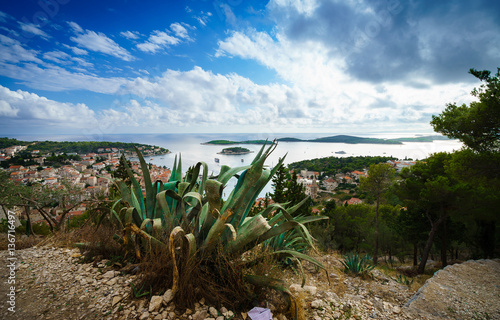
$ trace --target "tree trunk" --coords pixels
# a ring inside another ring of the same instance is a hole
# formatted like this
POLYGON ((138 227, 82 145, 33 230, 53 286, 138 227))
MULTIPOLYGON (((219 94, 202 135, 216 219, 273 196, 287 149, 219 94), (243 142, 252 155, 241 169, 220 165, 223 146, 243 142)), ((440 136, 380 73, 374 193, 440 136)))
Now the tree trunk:
POLYGON ((374 247, 373 262, 375 266, 377 264, 378 256, 379 235, 379 226, 378 222, 379 208, 379 197, 377 197, 376 206, 376 213, 375 222, 376 226, 375 237, 375 243, 374 247))
POLYGON ((416 242, 414 242, 413 245, 413 266, 417 266, 418 264, 418 247, 416 242))
POLYGON ((436 222, 432 223, 431 231, 429 232, 429 236, 422 254, 422 259, 418 268, 417 271, 420 274, 424 273, 425 269, 425 266, 432 246, 435 235, 438 229, 440 224, 446 219, 447 215, 444 215, 439 218, 436 222))
POLYGON ((34 234, 31 223, 30 214, 30 208, 29 206, 25 206, 24 209, 26 216, 26 232, 27 236, 29 236, 34 235, 34 234))
POLYGON ((441 224, 443 225, 441 247, 441 256, 442 268, 446 267, 447 265, 447 225, 446 220, 441 224))

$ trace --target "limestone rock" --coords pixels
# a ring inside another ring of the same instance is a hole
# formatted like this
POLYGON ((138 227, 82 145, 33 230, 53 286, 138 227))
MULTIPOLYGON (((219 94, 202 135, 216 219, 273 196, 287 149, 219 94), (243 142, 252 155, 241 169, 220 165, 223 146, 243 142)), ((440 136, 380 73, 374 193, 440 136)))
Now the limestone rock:
POLYGON ((311 302, 311 308, 317 309, 321 307, 323 303, 323 301, 318 299, 311 302))
POLYGON ((163 301, 163 297, 161 296, 152 296, 149 306, 149 312, 155 312, 159 310, 162 305, 163 301))
POLYGON ((166 306, 172 301, 174 297, 173 293, 171 289, 169 289, 163 294, 162 299, 163 297, 163 304, 166 306))
POLYGON ((218 312, 217 309, 213 308, 215 307, 210 307, 209 310, 210 315, 211 315, 215 318, 219 317, 218 316, 218 312))
POLYGON ((311 286, 307 285, 309 286, 304 286, 304 288, 303 289, 311 295, 316 295, 317 291, 317 287, 315 286, 311 286))

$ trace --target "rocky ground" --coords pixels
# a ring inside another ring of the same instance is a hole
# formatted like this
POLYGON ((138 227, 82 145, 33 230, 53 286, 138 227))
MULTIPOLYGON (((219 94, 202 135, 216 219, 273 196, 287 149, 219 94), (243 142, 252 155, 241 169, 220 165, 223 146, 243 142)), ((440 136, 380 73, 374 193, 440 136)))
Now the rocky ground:
MULTIPOLYGON (((82 264, 78 263, 80 255, 79 250, 43 246, 15 251, 15 269, 10 269, 9 251, 0 251, 0 297, 0 313, 3 319, 176 319, 203 320, 250 319, 246 313, 235 313, 223 307, 217 309, 200 301, 190 309, 179 311, 169 300, 168 293, 148 299, 132 299, 130 284, 136 276, 123 274, 106 266, 105 262, 82 264), (12 271, 15 275, 15 284, 8 283, 12 271), (16 300, 9 300, 12 295, 16 300)), ((372 271, 372 275, 366 279, 344 275, 340 270, 340 263, 335 255, 325 255, 320 258, 327 268, 331 278, 330 284, 324 273, 309 268, 307 285, 302 289, 298 280, 290 276, 291 290, 299 303, 299 319, 479 319, 500 319, 500 260, 469 261, 462 264, 450 266, 438 272, 416 294, 415 287, 397 283, 391 275, 379 270, 372 271)), ((286 315, 278 314, 272 304, 267 304, 275 319, 286 319, 286 315)))

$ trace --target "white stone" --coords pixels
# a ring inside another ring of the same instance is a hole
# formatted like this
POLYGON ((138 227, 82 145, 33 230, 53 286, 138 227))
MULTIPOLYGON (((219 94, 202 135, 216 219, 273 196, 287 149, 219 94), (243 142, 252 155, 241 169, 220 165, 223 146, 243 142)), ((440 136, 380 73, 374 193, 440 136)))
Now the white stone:
POLYGON ((110 279, 115 277, 115 271, 109 271, 105 273, 102 276, 103 279, 110 279))
POLYGON ((145 311, 147 312, 145 312, 140 316, 140 320, 145 320, 149 318, 149 312, 145 311))
POLYGON ((401 310, 400 307, 396 306, 393 308, 393 313, 398 314, 402 311, 401 310))
POLYGON ((316 295, 317 291, 317 287, 315 286, 304 286, 304 290, 308 292, 308 293, 312 295, 316 295))
POLYGON ((161 296, 152 296, 149 306, 149 312, 154 312, 159 310, 163 302, 163 297, 161 296))
POLYGON ((311 308, 317 309, 321 307, 323 303, 323 301, 318 299, 319 300, 315 300, 311 302, 311 308))
POLYGON ((172 301, 174 297, 173 293, 171 289, 168 289, 164 294, 162 297, 163 299, 163 303, 166 307, 171 300, 172 301))
POLYGON ((218 312, 214 307, 210 307, 209 310, 210 315, 211 315, 215 318, 219 317, 218 316, 218 312))
POLYGON ((303 289, 300 284, 291 284, 289 288, 291 292, 298 292, 296 293, 303 291, 303 289))
POLYGON ((114 306, 122 300, 122 297, 120 296, 115 296, 114 298, 113 296, 112 305, 113 306, 114 306))

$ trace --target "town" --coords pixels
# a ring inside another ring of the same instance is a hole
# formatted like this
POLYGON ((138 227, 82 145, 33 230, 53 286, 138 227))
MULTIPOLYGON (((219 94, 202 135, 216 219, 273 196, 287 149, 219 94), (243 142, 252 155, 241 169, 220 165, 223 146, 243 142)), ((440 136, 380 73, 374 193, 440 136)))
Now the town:
MULTIPOLYGON (((102 196, 106 197, 112 184, 113 174, 119 167, 120 158, 123 154, 127 159, 136 155, 132 152, 117 148, 98 148, 96 153, 87 153, 83 154, 71 153, 63 154, 70 159, 79 159, 77 160, 68 160, 62 165, 47 165, 47 159, 63 155, 62 153, 52 154, 45 154, 37 150, 30 151, 32 158, 38 164, 30 165, 11 165, 5 169, 10 179, 17 183, 30 186, 36 184, 42 185, 48 188, 55 189, 62 188, 64 184, 69 184, 79 191, 80 189, 78 203, 65 217, 69 218, 82 215, 86 208, 86 201, 102 196)), ((169 180, 171 173, 170 169, 151 164, 149 169, 153 181, 159 180, 165 183, 169 180)), ((21 152, 26 151, 27 146, 18 145, 0 149, 0 162, 7 161, 21 152)), ((154 147, 139 146, 138 148, 145 157, 161 154, 162 148, 154 147)), ((138 182, 144 187, 140 165, 138 161, 131 161, 131 169, 135 174, 138 182)), ((46 223, 46 221, 38 210, 32 209, 30 213, 32 223, 46 223)), ((56 207, 52 212, 57 218, 65 209, 56 207)), ((19 217, 23 217, 23 211, 15 212, 19 217)))

